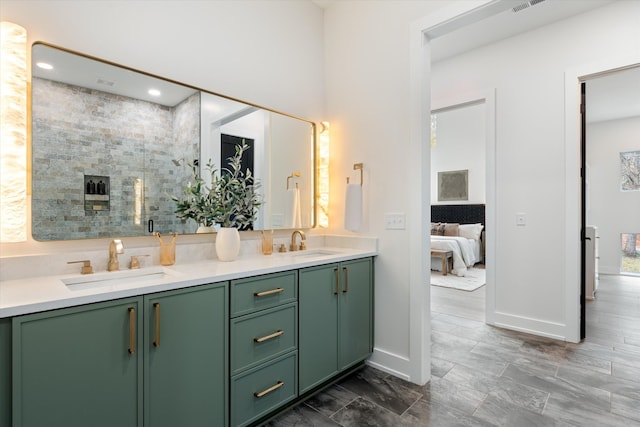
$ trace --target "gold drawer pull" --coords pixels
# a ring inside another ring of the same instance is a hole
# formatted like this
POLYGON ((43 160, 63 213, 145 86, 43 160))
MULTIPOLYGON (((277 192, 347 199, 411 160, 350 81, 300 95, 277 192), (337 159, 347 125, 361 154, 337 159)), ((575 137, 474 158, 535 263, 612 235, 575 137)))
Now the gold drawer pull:
POLYGON ((155 318, 155 339, 153 343, 154 347, 159 347, 160 345, 160 303, 153 303, 155 318))
POLYGON ((347 293, 349 289, 349 282, 348 267, 343 267, 343 270, 345 274, 345 287, 343 291, 343 293, 347 293))
POLYGON ((261 392, 255 392, 254 395, 256 398, 260 398, 278 389, 284 385, 284 382, 280 381, 279 380, 276 384, 265 390, 261 392))
POLYGON ((136 320, 135 313, 135 308, 131 307, 128 309, 129 313, 129 348, 128 350, 130 354, 135 354, 135 347, 136 343, 135 334, 135 324, 136 320))
POLYGON ((254 293, 254 296, 259 297, 266 296, 279 293, 284 291, 284 289, 282 288, 275 288, 277 289, 267 290, 269 291, 258 292, 254 293))
POLYGON ((282 330, 278 330, 278 331, 272 334, 259 338, 254 338, 254 342, 259 343, 261 343, 271 339, 275 338, 284 334, 284 331, 282 330))

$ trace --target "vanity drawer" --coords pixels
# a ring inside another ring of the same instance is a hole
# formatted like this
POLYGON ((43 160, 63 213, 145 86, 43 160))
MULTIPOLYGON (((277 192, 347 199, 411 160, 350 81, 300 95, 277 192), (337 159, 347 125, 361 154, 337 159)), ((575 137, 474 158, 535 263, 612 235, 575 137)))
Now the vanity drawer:
POLYGON ((269 308, 286 303, 296 301, 297 297, 297 271, 290 271, 288 272, 278 273, 244 279, 240 279, 231 281, 231 317, 247 314, 259 310, 269 308))
POLYGON ((269 359, 296 349, 297 345, 297 303, 291 303, 284 306, 281 306, 256 313, 236 318, 231 320, 231 374, 234 375, 247 368, 255 366, 269 359))
POLYGON ((245 426, 297 397, 297 377, 296 372, 297 352, 291 352, 271 362, 267 365, 258 367, 231 378, 231 426, 245 426))

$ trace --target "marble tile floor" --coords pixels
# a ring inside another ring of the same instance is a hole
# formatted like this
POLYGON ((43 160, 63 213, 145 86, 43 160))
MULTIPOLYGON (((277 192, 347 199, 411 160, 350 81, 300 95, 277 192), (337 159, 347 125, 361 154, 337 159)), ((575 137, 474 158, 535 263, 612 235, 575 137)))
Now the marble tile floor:
POLYGON ((602 275, 595 301, 587 303, 587 338, 580 344, 567 343, 487 326, 483 321, 484 287, 471 293, 432 286, 432 379, 426 386, 417 386, 370 367, 366 367, 272 420, 266 426, 358 426, 400 427, 405 426, 539 426, 543 427, 560 426, 598 427, 613 426, 640 426, 640 277, 602 275))

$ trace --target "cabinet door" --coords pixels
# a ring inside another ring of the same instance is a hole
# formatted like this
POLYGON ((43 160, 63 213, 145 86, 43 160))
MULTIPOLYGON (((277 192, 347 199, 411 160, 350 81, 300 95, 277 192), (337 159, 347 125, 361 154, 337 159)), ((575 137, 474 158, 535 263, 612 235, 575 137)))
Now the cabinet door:
POLYGON ((12 339, 13 347, 13 423, 17 426, 63 426, 67 427, 104 426, 136 426, 142 424, 142 411, 138 410, 142 403, 142 331, 137 328, 142 322, 142 298, 133 298, 15 317, 13 321, 12 339))
POLYGON ((372 351, 372 262, 369 258, 340 263, 341 278, 339 322, 339 347, 340 351, 339 368, 341 370, 367 358, 372 351))
POLYGON ((300 395, 334 375, 338 372, 338 275, 340 271, 337 263, 325 266, 308 268, 300 270, 299 277, 299 389, 300 395))
POLYGON ((228 324, 227 284, 223 283, 156 294, 145 297, 145 426, 223 426, 227 424, 228 388, 227 374, 228 324))

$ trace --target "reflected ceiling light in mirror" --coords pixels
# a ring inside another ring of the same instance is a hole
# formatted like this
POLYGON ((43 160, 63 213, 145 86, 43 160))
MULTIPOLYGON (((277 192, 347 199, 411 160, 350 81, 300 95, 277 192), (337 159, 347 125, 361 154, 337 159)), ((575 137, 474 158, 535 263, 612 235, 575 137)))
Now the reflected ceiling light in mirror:
POLYGON ((161 95, 161 92, 159 90, 155 89, 149 89, 148 92, 148 94, 152 96, 156 96, 156 97, 161 95))
POLYGON ((329 165, 330 131, 330 124, 326 121, 322 121, 318 141, 318 157, 317 166, 318 188, 317 194, 318 200, 318 226, 324 228, 329 227, 329 165))
POLYGON ((0 70, 0 92, 1 96, 0 105, 0 145, 1 149, 0 164, 0 242, 17 242, 26 241, 27 197, 26 171, 27 147, 27 34, 24 28, 16 24, 4 21, 0 23, 0 70))
POLYGON ((35 64, 37 65, 36 66, 42 69, 47 70, 51 70, 54 68, 51 64, 43 62, 39 62, 35 64))

